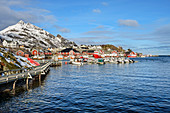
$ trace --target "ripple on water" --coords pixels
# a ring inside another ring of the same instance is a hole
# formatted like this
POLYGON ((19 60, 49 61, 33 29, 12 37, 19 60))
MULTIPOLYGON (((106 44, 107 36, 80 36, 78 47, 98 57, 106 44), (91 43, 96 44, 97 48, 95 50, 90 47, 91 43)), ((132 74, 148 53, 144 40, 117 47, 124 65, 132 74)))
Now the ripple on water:
POLYGON ((170 70, 166 68, 170 65, 167 61, 170 61, 170 58, 166 59, 162 58, 148 58, 144 59, 135 59, 139 61, 138 63, 130 64, 117 65, 117 64, 93 65, 76 66, 68 65, 64 65, 61 67, 55 68, 51 68, 51 70, 43 82, 41 86, 35 87, 29 91, 22 92, 20 94, 0 103, 0 110, 8 112, 72 112, 170 112, 170 70))

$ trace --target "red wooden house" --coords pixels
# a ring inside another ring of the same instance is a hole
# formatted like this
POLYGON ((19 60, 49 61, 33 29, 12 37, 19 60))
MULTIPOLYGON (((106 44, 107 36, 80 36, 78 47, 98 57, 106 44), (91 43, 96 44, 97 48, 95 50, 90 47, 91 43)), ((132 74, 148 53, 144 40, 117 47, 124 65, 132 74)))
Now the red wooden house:
POLYGON ((82 54, 87 55, 93 55, 95 50, 84 50, 83 49, 82 54))
POLYGON ((36 55, 44 55, 44 52, 42 50, 38 49, 33 49, 31 53, 31 54, 35 56, 36 55))
POLYGON ((115 50, 111 52, 111 56, 117 57, 118 55, 117 50, 116 52, 115 50))
POLYGON ((29 52, 25 52, 21 50, 18 50, 16 53, 16 55, 25 57, 29 57, 30 55, 30 53, 29 52))
POLYGON ((47 57, 48 56, 52 55, 52 52, 49 50, 45 50, 47 51, 44 51, 44 53, 47 57))
POLYGON ((22 50, 18 50, 16 53, 16 55, 20 56, 24 56, 24 52, 22 50))

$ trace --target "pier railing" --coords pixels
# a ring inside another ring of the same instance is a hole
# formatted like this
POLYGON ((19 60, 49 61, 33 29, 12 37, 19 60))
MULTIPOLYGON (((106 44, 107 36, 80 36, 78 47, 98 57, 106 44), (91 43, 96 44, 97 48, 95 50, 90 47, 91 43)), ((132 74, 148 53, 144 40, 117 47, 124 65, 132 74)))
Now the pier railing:
POLYGON ((1 71, 0 74, 1 75, 0 78, 0 84, 2 84, 14 81, 19 79, 30 78, 34 77, 35 76, 40 74, 42 75, 46 73, 48 71, 49 71, 50 66, 52 62, 47 62, 49 63, 46 63, 40 66, 26 68, 22 69, 18 69, 5 71, 1 71))

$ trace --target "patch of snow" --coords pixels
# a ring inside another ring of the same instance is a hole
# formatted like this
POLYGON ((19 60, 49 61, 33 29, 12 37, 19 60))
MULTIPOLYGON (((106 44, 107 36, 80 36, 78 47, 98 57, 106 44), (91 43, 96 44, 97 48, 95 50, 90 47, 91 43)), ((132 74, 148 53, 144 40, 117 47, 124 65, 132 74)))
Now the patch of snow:
POLYGON ((5 58, 5 59, 9 64, 11 61, 9 59, 5 58))
POLYGON ((17 66, 17 67, 21 67, 21 66, 15 63, 13 64, 17 66))
POLYGON ((4 57, 2 52, 0 52, 0 56, 3 57, 4 57))

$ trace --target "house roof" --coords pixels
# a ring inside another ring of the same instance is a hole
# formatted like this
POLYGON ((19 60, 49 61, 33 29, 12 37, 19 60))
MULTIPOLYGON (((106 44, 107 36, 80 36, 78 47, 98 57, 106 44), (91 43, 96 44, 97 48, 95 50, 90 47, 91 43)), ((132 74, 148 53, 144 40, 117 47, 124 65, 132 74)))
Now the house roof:
POLYGON ((75 49, 71 48, 67 48, 61 51, 62 52, 70 52, 72 50, 75 52, 81 53, 75 49))
POLYGON ((83 50, 82 53, 84 52, 93 53, 94 53, 95 50, 83 50))

